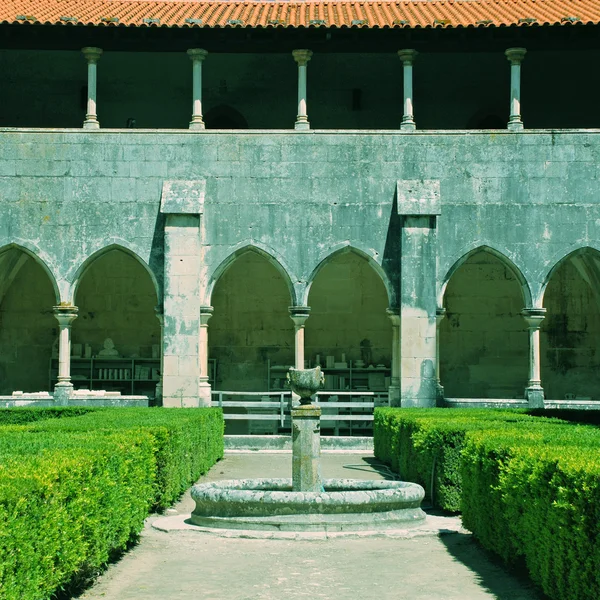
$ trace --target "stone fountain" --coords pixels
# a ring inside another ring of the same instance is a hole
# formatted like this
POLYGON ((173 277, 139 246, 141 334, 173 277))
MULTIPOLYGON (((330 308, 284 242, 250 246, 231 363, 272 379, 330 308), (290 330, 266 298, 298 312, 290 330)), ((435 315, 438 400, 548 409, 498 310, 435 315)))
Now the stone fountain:
POLYGON ((323 385, 324 377, 321 368, 311 369, 289 369, 288 378, 292 391, 300 397, 300 405, 292 409, 292 479, 255 479, 222 481, 199 484, 193 487, 191 493, 196 505, 189 522, 207 528, 259 531, 302 532, 360 532, 403 529, 422 524, 426 514, 419 508, 425 492, 418 484, 396 481, 341 479, 322 479, 320 467, 320 407, 311 402, 316 393, 323 385))

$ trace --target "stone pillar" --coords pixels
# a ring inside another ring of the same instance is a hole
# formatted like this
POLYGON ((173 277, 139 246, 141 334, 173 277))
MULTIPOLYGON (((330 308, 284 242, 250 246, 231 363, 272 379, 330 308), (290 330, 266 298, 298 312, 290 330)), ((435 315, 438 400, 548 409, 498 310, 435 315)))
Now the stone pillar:
POLYGON ((162 190, 161 211, 165 215, 164 246, 164 300, 163 305, 164 317, 163 340, 163 407, 196 407, 210 404, 210 388, 207 384, 207 370, 203 371, 202 366, 205 359, 202 354, 201 344, 207 331, 202 332, 202 319, 206 325, 208 312, 202 309, 201 271, 203 266, 202 255, 202 227, 205 180, 191 181, 164 181, 162 190))
POLYGON ((389 402, 390 406, 400 406, 400 326, 401 322, 398 309, 394 309, 388 308, 386 311, 392 323, 392 347, 391 370, 391 382, 388 390, 389 396, 389 402))
POLYGON ((526 321, 529 332, 529 379, 527 387, 525 391, 525 396, 531 408, 544 408, 544 392, 541 383, 540 354, 540 327, 546 313, 546 308, 529 308, 522 311, 522 315, 526 321))
POLYGON ((439 181, 423 180, 397 181, 398 212, 402 217, 401 245, 400 320, 400 373, 401 407, 435 407, 437 395, 436 362, 436 312, 437 304, 436 291, 437 237, 436 233, 437 217, 440 213, 439 181))
POLYGON ((413 64, 418 52, 413 49, 403 49, 398 51, 398 55, 403 64, 403 90, 404 96, 403 111, 403 115, 400 129, 406 131, 414 131, 416 127, 413 110, 413 64))
POLYGON ((321 408, 311 404, 296 407, 291 409, 292 425, 292 486, 294 491, 318 492, 323 491, 320 467, 320 426, 321 408))
POLYGON ((294 58, 298 65, 298 112, 295 127, 296 130, 306 130, 310 129, 310 125, 307 114, 307 64, 312 56, 312 51, 305 49, 297 49, 292 52, 294 58))
POLYGON ((164 368, 163 351, 164 327, 164 316, 162 311, 162 307, 158 306, 154 308, 155 314, 160 324, 160 377, 155 389, 155 400, 157 405, 162 405, 163 375, 164 368))
POLYGON ((102 53, 101 48, 89 47, 83 47, 82 52, 88 63, 88 82, 87 86, 88 90, 87 108, 86 117, 82 127, 85 129, 99 129, 100 125, 97 116, 96 98, 97 94, 97 63, 102 53))
POLYGON ((291 306, 289 309, 291 317, 294 323, 295 331, 295 369, 304 369, 305 356, 304 347, 304 331, 305 323, 309 316, 310 311, 310 307, 306 306, 291 306))
POLYGON ((440 372, 440 325, 446 314, 446 308, 438 308, 436 311, 436 365, 437 399, 436 406, 443 406, 444 400, 444 389, 441 383, 440 372))
POLYGON ((510 48, 504 52, 511 65, 511 94, 510 115, 508 125, 508 130, 518 131, 523 129, 523 123, 521 118, 520 93, 521 65, 526 53, 526 48, 510 48))
POLYGON ((53 307, 54 315, 59 324, 59 350, 58 373, 58 380, 54 390, 54 401, 58 404, 67 404, 69 399, 73 393, 73 385, 71 381, 70 370, 71 342, 71 326, 73 321, 77 318, 78 308, 71 305, 59 305, 53 307))
POLYGON ((208 54, 205 49, 189 49, 187 53, 192 61, 193 65, 193 110, 192 119, 189 125, 190 129, 200 130, 205 129, 205 124, 203 120, 202 107, 202 63, 208 54))
POLYGON ((200 369, 200 379, 199 383, 200 391, 200 404, 206 406, 211 406, 211 387, 209 381, 209 369, 208 322, 213 314, 213 307, 209 306, 200 306, 200 330, 199 347, 200 369))

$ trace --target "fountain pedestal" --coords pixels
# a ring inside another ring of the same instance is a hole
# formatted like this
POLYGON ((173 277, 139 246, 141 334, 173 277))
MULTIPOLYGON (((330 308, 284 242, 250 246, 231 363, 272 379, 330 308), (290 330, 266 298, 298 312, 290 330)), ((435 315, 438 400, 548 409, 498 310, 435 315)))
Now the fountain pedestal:
POLYGON ((320 427, 321 407, 310 404, 296 407, 291 410, 292 424, 292 488, 296 491, 322 492, 323 488, 320 467, 320 427))

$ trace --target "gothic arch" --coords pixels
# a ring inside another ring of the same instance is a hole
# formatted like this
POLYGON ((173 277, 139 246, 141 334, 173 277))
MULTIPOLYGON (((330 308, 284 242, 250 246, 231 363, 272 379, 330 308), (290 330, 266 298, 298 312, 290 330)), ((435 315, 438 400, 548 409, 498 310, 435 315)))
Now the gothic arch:
POLYGON ((232 265, 239 257, 248 252, 253 252, 266 259, 278 272, 282 277, 289 291, 291 305, 295 305, 297 296, 289 269, 280 256, 276 257, 273 250, 264 248, 254 243, 249 244, 245 244, 236 249, 221 262, 211 275, 207 288, 207 304, 210 305, 213 291, 216 284, 220 278, 232 265))
MULTIPOLYGON (((38 248, 30 247, 21 244, 11 243, 4 246, 0 247, 0 258, 6 253, 15 250, 23 253, 34 260, 43 270, 47 275, 52 287, 55 297, 56 305, 61 302, 60 293, 55 276, 44 260, 40 258, 38 248)), ((12 266, 7 265, 6 268, 10 271, 7 275, 11 282, 14 279, 22 265, 17 259, 12 266)), ((0 279, 0 303, 5 292, 2 288, 2 282, 0 279)))
POLYGON ((371 255, 355 246, 347 244, 344 245, 334 250, 329 252, 326 256, 321 259, 310 275, 307 282, 302 300, 303 305, 307 305, 310 290, 315 279, 321 270, 334 259, 339 256, 346 253, 353 253, 362 258, 365 259, 381 280, 385 288, 387 294, 389 307, 393 305, 395 296, 390 279, 382 267, 371 255))
POLYGON ((453 274, 471 257, 479 252, 487 252, 502 262, 510 270, 517 280, 520 285, 523 299, 524 307, 532 307, 532 295, 530 285, 522 272, 508 256, 502 252, 486 245, 479 245, 466 253, 453 264, 446 274, 441 285, 438 297, 438 306, 442 307, 447 286, 453 274))

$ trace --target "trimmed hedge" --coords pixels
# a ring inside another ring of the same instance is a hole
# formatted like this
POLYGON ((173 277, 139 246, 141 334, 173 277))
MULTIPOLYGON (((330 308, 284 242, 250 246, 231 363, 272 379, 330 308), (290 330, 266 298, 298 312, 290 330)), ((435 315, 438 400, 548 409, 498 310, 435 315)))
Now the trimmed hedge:
POLYGON ((480 409, 416 409, 379 408, 375 410, 374 425, 374 452, 376 457, 386 463, 404 479, 422 485, 433 506, 451 512, 460 511, 461 487, 460 455, 467 432, 502 427, 511 427, 518 422, 534 428, 541 422, 562 423, 556 420, 536 419, 523 411, 480 409))
POLYGON ((8 600, 40 600, 49 598, 57 591, 96 571, 137 536, 149 511, 153 508, 162 509, 178 498, 183 491, 223 455, 223 419, 220 409, 138 409, 117 408, 95 410, 87 414, 66 418, 49 418, 31 423, 0 426, 0 598, 8 600))
POLYGON ((118 433, 98 437, 92 432, 67 435, 12 430, 1 432, 0 441, 0 597, 6 600, 38 600, 49 597, 62 586, 69 584, 75 576, 85 577, 108 561, 112 553, 121 550, 139 533, 154 497, 155 461, 152 436, 144 431, 118 433))
POLYGON ((375 415, 375 456, 393 466, 404 479, 418 480, 428 486, 434 466, 435 505, 452 510, 462 510, 464 523, 487 549, 497 552, 508 563, 525 562, 533 580, 540 585, 545 593, 556 600, 586 600, 600 597, 600 434, 597 427, 576 425, 559 420, 531 416, 523 412, 463 409, 377 409, 375 415))
POLYGON ((462 454, 463 495, 462 500, 463 521, 485 547, 497 553, 508 563, 524 561, 532 579, 552 598, 563 600, 588 600, 600 597, 600 435, 584 427, 573 427, 573 433, 546 431, 544 436, 525 436, 519 439, 501 432, 475 433, 469 436, 462 454))
POLYGON ((58 431, 69 432, 94 430, 99 434, 103 432, 112 432, 118 429, 136 430, 142 428, 154 437, 157 468, 155 501, 152 509, 160 511, 171 505, 180 495, 218 460, 224 456, 224 422, 221 410, 217 408, 189 409, 143 408, 119 408, 112 410, 102 410, 70 419, 48 420, 31 425, 34 431, 58 431))
POLYGON ((86 414, 93 411, 104 410, 103 408, 87 407, 50 407, 46 408, 26 407, 21 408, 0 408, 0 425, 11 424, 23 424, 48 419, 72 417, 86 414))

